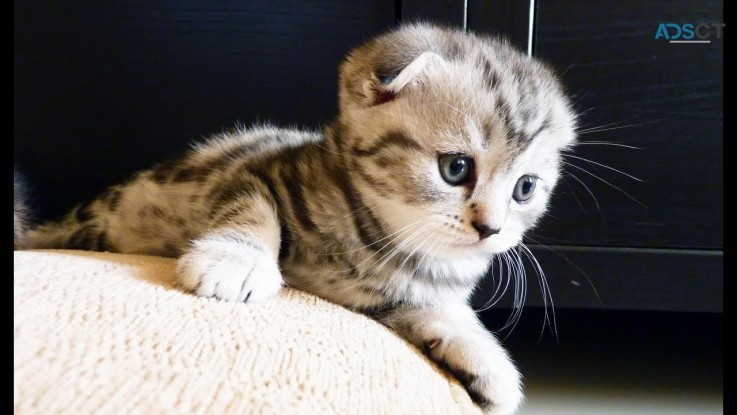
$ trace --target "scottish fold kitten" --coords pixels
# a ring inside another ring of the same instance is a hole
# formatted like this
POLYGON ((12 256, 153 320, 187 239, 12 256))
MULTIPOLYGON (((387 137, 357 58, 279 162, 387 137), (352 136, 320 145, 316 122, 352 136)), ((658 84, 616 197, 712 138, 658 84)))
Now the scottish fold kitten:
POLYGON ((339 115, 322 133, 260 126, 219 134, 193 148, 179 159, 159 164, 108 190, 93 201, 78 206, 59 222, 43 224, 26 232, 16 226, 16 241, 33 248, 70 248, 178 257, 177 274, 182 286, 198 295, 240 302, 263 301, 276 294, 285 284, 317 295, 369 315, 396 331, 463 383, 473 400, 489 414, 510 414, 518 408, 523 397, 519 372, 496 338, 484 328, 467 302, 494 256, 516 246, 542 216, 561 173, 561 151, 575 145, 575 117, 557 79, 545 65, 492 38, 424 24, 409 24, 384 34, 351 51, 339 69, 339 115))

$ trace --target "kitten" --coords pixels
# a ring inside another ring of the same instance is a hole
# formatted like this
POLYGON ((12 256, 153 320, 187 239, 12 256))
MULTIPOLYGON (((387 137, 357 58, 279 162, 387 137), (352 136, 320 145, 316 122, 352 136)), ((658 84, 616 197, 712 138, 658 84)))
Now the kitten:
POLYGON ((112 187, 90 203, 78 206, 59 223, 48 223, 27 232, 30 248, 70 248, 178 257, 177 273, 182 285, 197 294, 232 301, 262 301, 276 294, 284 284, 312 293, 371 316, 399 333, 463 383, 473 400, 492 415, 514 413, 523 398, 520 375, 504 349, 490 332, 486 331, 467 302, 475 286, 488 269, 493 256, 517 245, 543 214, 559 177, 561 150, 574 146, 574 116, 556 78, 546 66, 491 38, 423 24, 412 24, 384 34, 351 51, 339 70, 339 115, 333 124, 318 133, 261 126, 224 133, 196 146, 182 157, 140 173, 126 183, 112 187))

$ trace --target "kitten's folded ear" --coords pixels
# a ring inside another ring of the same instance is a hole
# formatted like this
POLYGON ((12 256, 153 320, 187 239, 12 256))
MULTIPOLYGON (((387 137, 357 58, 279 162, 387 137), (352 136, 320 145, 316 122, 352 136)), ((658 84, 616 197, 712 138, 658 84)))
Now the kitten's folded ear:
POLYGON ((339 90, 341 111, 354 107, 364 108, 382 104, 393 100, 407 87, 420 82, 423 74, 429 69, 435 66, 444 64, 445 60, 438 54, 428 51, 423 52, 408 62, 406 57, 401 58, 385 53, 378 53, 366 48, 360 48, 352 53, 341 66, 340 73, 339 90))
POLYGON ((417 81, 425 70, 432 66, 444 63, 443 57, 429 51, 421 54, 410 63, 403 68, 393 70, 387 73, 378 75, 378 83, 369 84, 368 87, 378 92, 374 99, 374 105, 382 103, 387 101, 386 97, 388 96, 392 99, 404 89, 409 84, 417 81))

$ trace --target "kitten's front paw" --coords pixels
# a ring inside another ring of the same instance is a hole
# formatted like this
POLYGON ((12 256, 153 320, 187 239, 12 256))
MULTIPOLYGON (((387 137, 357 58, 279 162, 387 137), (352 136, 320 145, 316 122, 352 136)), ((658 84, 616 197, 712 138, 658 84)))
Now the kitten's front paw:
POLYGON ((266 299, 276 294, 282 286, 283 280, 276 261, 266 252, 254 246, 246 246, 229 241, 213 239, 195 241, 192 249, 179 258, 177 266, 177 275, 183 286, 201 296, 214 297, 225 300, 242 302, 247 301, 258 301, 266 299))
POLYGON ((452 374, 463 384, 473 401, 479 405, 489 415, 507 415, 515 412, 523 400, 520 374, 505 352, 496 343, 491 347, 484 347, 472 346, 460 339, 448 339, 435 338, 425 341, 424 348, 427 354, 452 374))

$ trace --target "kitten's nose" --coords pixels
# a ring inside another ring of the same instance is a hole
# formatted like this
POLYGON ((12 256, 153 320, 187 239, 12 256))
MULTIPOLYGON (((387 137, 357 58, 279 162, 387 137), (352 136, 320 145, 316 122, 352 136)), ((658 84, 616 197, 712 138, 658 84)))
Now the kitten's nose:
POLYGON ((474 228, 478 231, 480 239, 482 240, 500 232, 502 230, 499 228, 492 228, 487 225, 479 223, 475 221, 470 222, 474 228))

